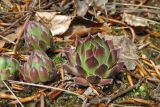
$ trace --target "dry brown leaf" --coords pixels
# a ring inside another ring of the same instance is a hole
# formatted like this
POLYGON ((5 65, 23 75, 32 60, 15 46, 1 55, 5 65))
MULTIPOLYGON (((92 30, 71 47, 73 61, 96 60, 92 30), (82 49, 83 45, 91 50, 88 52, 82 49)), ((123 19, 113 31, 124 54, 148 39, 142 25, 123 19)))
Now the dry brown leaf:
POLYGON ((5 38, 8 40, 9 41, 7 41, 3 39, 0 40, 0 48, 3 48, 6 43, 11 43, 16 44, 13 42, 17 39, 17 35, 19 35, 20 31, 21 28, 22 30, 22 26, 20 26, 16 29, 15 33, 10 34, 4 37, 5 38))
POLYGON ((14 42, 17 38, 17 34, 10 34, 5 37, 7 38, 11 41, 14 42))
POLYGON ((52 36, 57 35, 63 34, 68 28, 70 24, 73 17, 73 16, 58 15, 57 14, 56 16, 57 12, 37 12, 36 15, 36 20, 38 21, 42 20, 49 23, 49 24, 48 28, 49 27, 52 34, 52 36))
POLYGON ((72 39, 76 37, 77 36, 81 37, 89 34, 93 34, 99 32, 97 31, 101 31, 101 29, 100 29, 103 25, 103 23, 97 23, 89 20, 82 17, 77 16, 79 17, 74 17, 74 18, 71 22, 68 29, 62 34, 62 37, 66 39, 72 39))
POLYGON ((152 25, 156 24, 160 24, 160 23, 159 23, 155 21, 144 18, 137 16, 125 13, 124 12, 122 19, 123 17, 123 21, 127 23, 128 25, 135 26, 148 27, 149 25, 150 24, 154 24, 152 25))
POLYGON ((108 40, 113 40, 114 45, 116 48, 120 48, 120 61, 123 62, 124 62, 124 64, 128 70, 134 70, 137 64, 137 62, 138 58, 136 45, 128 38, 123 36, 105 36, 105 39, 108 40))
POLYGON ((58 12, 36 12, 35 17, 36 15, 36 20, 38 21, 42 20, 50 22, 48 21, 50 21, 54 18, 57 13, 58 12))
POLYGON ((75 4, 76 8, 75 10, 77 10, 76 13, 78 16, 83 16, 81 17, 85 16, 86 12, 87 13, 89 7, 89 3, 88 5, 87 1, 83 0, 85 1, 78 0, 75 0, 75 4))
POLYGON ((0 41, 0 48, 3 48, 6 42, 7 41, 1 40, 0 41))
POLYGON ((51 26, 50 31, 51 29, 52 36, 57 35, 61 35, 62 34, 68 29, 73 17, 71 16, 57 15, 52 19, 51 24, 51 26))

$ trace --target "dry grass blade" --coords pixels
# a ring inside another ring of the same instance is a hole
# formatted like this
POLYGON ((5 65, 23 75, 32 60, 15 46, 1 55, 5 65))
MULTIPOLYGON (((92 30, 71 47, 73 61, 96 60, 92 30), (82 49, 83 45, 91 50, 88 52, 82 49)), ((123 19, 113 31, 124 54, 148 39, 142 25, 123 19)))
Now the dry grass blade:
MULTIPOLYGON (((57 90, 55 90, 53 91, 48 94, 50 98, 54 99, 55 98, 63 92, 64 91, 57 90)), ((60 84, 62 85, 58 86, 58 88, 64 89, 65 84, 60 84)))
POLYGON ((158 77, 160 77, 160 72, 157 67, 156 67, 154 62, 151 60, 150 61, 152 64, 156 73, 157 73, 158 77))
MULTIPOLYGON (((33 99, 38 98, 42 95, 39 93, 37 94, 32 96, 19 99, 19 101, 21 101, 23 103, 29 102, 35 100, 33 99)), ((10 104, 17 104, 19 102, 15 101, 11 101, 13 102, 10 102, 10 104)))
POLYGON ((132 104, 130 103, 136 104, 137 103, 144 104, 149 106, 154 107, 158 104, 155 103, 155 101, 142 99, 136 98, 130 98, 125 100, 119 101, 119 104, 125 103, 129 103, 132 104))
POLYGON ((127 75, 127 76, 130 86, 133 86, 133 81, 131 76, 128 72, 127 75))
POLYGON ((49 86, 37 84, 24 82, 15 81, 11 80, 7 80, 8 82, 13 83, 26 85, 39 87, 44 88, 56 90, 62 91, 67 93, 72 94, 77 96, 83 100, 83 99, 86 97, 77 93, 71 92, 73 91, 66 90, 59 88, 49 86))
POLYGON ((14 99, 16 98, 12 95, 0 92, 0 98, 5 99, 14 99))
POLYGON ((23 34, 25 28, 31 16, 32 15, 29 15, 23 26, 23 29, 22 27, 20 34, 19 32, 18 38, 16 42, 16 45, 14 47, 13 52, 17 53, 16 52, 17 48, 20 40, 23 34))
POLYGON ((3 83, 12 94, 20 105, 22 106, 20 107, 24 107, 24 106, 19 99, 18 97, 17 99, 17 97, 13 92, 3 80, 2 81, 3 83))
POLYGON ((131 6, 142 7, 147 8, 156 9, 160 10, 160 8, 158 7, 146 5, 139 5, 126 3, 116 3, 114 4, 121 5, 131 6))
POLYGON ((12 41, 7 38, 2 36, 1 34, 0 36, 1 38, 9 42, 10 43, 11 43, 15 45, 16 43, 12 41))
POLYGON ((64 80, 64 69, 63 68, 59 68, 61 69, 59 70, 61 75, 62 80, 64 80))
POLYGON ((134 89, 138 88, 142 82, 144 80, 138 80, 140 81, 136 84, 130 87, 123 91, 122 91, 115 95, 113 94, 111 97, 110 103, 111 102, 117 98, 129 92, 134 89))

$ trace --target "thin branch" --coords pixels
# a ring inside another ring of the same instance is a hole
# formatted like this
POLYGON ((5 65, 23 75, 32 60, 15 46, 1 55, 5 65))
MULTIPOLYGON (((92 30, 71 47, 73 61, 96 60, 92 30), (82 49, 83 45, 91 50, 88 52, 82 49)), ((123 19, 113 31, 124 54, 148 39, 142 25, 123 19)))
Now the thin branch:
POLYGON ((5 82, 5 81, 2 80, 3 83, 11 93, 16 99, 21 106, 21 107, 25 107, 24 106, 20 101, 18 97, 16 97, 16 96, 13 92, 5 82))
POLYGON ((16 43, 3 36, 1 34, 0 36, 1 38, 9 42, 10 43, 14 44, 15 46, 16 43))
POLYGON ((160 11, 160 8, 158 7, 151 6, 147 5, 139 5, 126 3, 116 3, 114 4, 119 5, 132 6, 141 7, 154 9, 159 9, 160 11))
POLYGON ((16 42, 16 45, 14 47, 13 52, 17 53, 16 52, 17 48, 20 40, 23 34, 25 28, 31 16, 32 15, 29 15, 23 26, 23 27, 20 32, 18 36, 18 38, 16 42))
POLYGON ((13 23, 11 26, 7 27, 4 31, 0 32, 0 34, 2 34, 9 30, 10 29, 15 25, 21 20, 25 17, 27 16, 25 15, 21 17, 14 22, 13 23))
POLYGON ((132 86, 121 92, 117 94, 112 96, 109 103, 121 96, 133 90, 133 89, 137 89, 141 84, 143 82, 143 78, 142 80, 138 80, 140 81, 136 84, 132 86))
POLYGON ((50 89, 63 91, 68 93, 71 94, 75 95, 82 99, 83 100, 84 100, 84 96, 77 93, 75 93, 71 91, 66 90, 59 88, 57 88, 49 86, 37 84, 24 82, 15 81, 11 80, 7 80, 8 82, 13 83, 26 85, 40 87, 50 89))

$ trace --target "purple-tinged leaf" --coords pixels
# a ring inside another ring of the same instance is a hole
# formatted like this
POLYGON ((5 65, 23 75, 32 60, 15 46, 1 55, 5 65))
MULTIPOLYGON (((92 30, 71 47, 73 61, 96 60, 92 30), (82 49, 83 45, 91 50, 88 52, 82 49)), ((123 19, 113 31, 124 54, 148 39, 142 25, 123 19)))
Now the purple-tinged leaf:
POLYGON ((75 68, 70 66, 66 64, 64 64, 63 67, 67 72, 73 75, 78 76, 80 75, 75 68))
POLYGON ((101 86, 112 84, 113 84, 113 79, 112 78, 108 79, 110 78, 106 79, 102 79, 100 83, 98 84, 101 86))
POLYGON ((100 82, 101 78, 98 76, 91 76, 87 77, 88 82, 92 84, 98 84, 100 82))
POLYGON ((112 68, 110 72, 109 77, 114 77, 112 76, 119 74, 117 73, 121 72, 122 69, 123 71, 124 63, 125 62, 120 62, 118 63, 112 68))
POLYGON ((120 53, 119 49, 114 49, 116 50, 112 50, 109 56, 108 63, 109 67, 111 67, 118 61, 119 55, 119 51, 120 53))
POLYGON ((30 71, 30 67, 28 63, 25 63, 22 70, 23 75, 26 76, 30 75, 28 71, 30 71))
POLYGON ((85 44, 86 43, 92 41, 93 38, 90 34, 83 43, 85 44))
POLYGON ((39 77, 40 81, 44 82, 48 80, 49 78, 49 74, 47 70, 47 69, 42 66, 43 67, 40 67, 39 73, 39 77))
POLYGON ((86 53, 86 58, 88 58, 92 56, 93 56, 93 52, 91 48, 87 50, 86 53))
POLYGON ((81 44, 83 42, 81 38, 78 36, 76 36, 76 47, 80 45, 78 44, 81 44))
POLYGON ((107 40, 107 43, 110 49, 110 50, 114 49, 113 41, 111 40, 107 40))
POLYGON ((100 64, 106 63, 105 62, 106 53, 105 55, 105 49, 97 43, 96 44, 94 51, 94 54, 97 59, 99 63, 100 64))
POLYGON ((99 77, 103 77, 103 75, 107 72, 108 68, 107 65, 103 64, 101 65, 100 66, 100 67, 96 69, 95 74, 101 76, 99 77))
POLYGON ((83 86, 88 86, 89 84, 87 80, 83 78, 79 77, 77 77, 74 79, 75 83, 75 84, 83 86))
POLYGON ((46 50, 47 48, 47 46, 44 41, 40 40, 39 41, 40 50, 44 50, 42 49, 46 50))
POLYGON ((101 46, 98 44, 96 44, 95 49, 95 53, 96 57, 103 57, 105 54, 105 49, 101 46))
POLYGON ((33 43, 36 43, 37 41, 36 37, 32 35, 31 35, 30 39, 31 37, 31 41, 29 42, 33 43))
POLYGON ((65 54, 69 63, 73 66, 75 65, 75 62, 73 62, 74 60, 73 56, 74 57, 73 53, 71 53, 71 49, 67 48, 65 48, 64 51, 65 54))
POLYGON ((81 65, 81 60, 79 54, 77 52, 76 57, 76 61, 77 65, 81 65))
MULTIPOLYGON (((43 39, 47 42, 48 42, 48 40, 52 39, 50 35, 50 32, 48 36, 47 32, 43 31, 42 33, 41 31, 41 35, 43 39)), ((49 31, 48 30, 48 32, 49 32, 49 31)))
POLYGON ((38 80, 38 72, 34 67, 30 72, 30 80, 33 82, 37 82, 38 80))
POLYGON ((83 47, 85 47, 84 44, 82 44, 81 48, 80 52, 81 50, 81 56, 84 55, 85 48, 83 47))
POLYGON ((80 66, 78 65, 76 65, 77 70, 79 74, 79 76, 85 78, 87 75, 86 71, 80 66))
POLYGON ((41 59, 37 54, 36 56, 35 54, 34 59, 33 61, 37 63, 38 63, 42 60, 41 59))
POLYGON ((93 68, 99 65, 98 61, 97 60, 94 56, 92 56, 86 60, 86 65, 87 63, 88 68, 93 68))
POLYGON ((30 77, 25 76, 24 79, 25 81, 29 82, 33 82, 30 78, 30 77))

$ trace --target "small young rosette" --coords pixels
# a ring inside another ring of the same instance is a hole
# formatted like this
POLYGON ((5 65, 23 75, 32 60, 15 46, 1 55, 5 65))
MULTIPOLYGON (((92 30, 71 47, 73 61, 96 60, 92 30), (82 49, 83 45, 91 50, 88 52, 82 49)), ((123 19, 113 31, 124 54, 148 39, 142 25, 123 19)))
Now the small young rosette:
POLYGON ((24 36, 25 42, 29 48, 33 49, 34 50, 40 50, 45 51, 49 49, 50 48, 52 48, 52 40, 53 42, 51 34, 48 28, 41 24, 35 21, 29 21, 26 27, 26 29, 24 33, 24 36))
POLYGON ((2 57, 1 55, 0 60, 0 79, 3 80, 14 79, 16 73, 19 69, 19 63, 16 59, 7 57, 2 57))
POLYGON ((119 49, 115 49, 112 41, 108 40, 109 41, 106 41, 98 36, 92 37, 93 36, 89 36, 87 39, 83 40, 79 38, 77 38, 76 43, 76 49, 74 50, 68 49, 70 48, 65 49, 65 54, 68 60, 68 64, 63 65, 64 68, 67 72, 72 74, 76 76, 75 80, 76 84, 84 86, 88 86, 90 84, 88 83, 94 84, 105 85, 112 82, 112 77, 120 72, 120 69, 121 71, 123 67, 123 63, 118 61, 119 57, 119 49))
POLYGON ((24 63, 24 66, 23 66, 21 71, 25 81, 34 83, 45 82, 53 80, 57 74, 57 72, 53 62, 52 61, 47 55, 45 52, 37 50, 35 50, 31 55, 26 63, 24 63))

